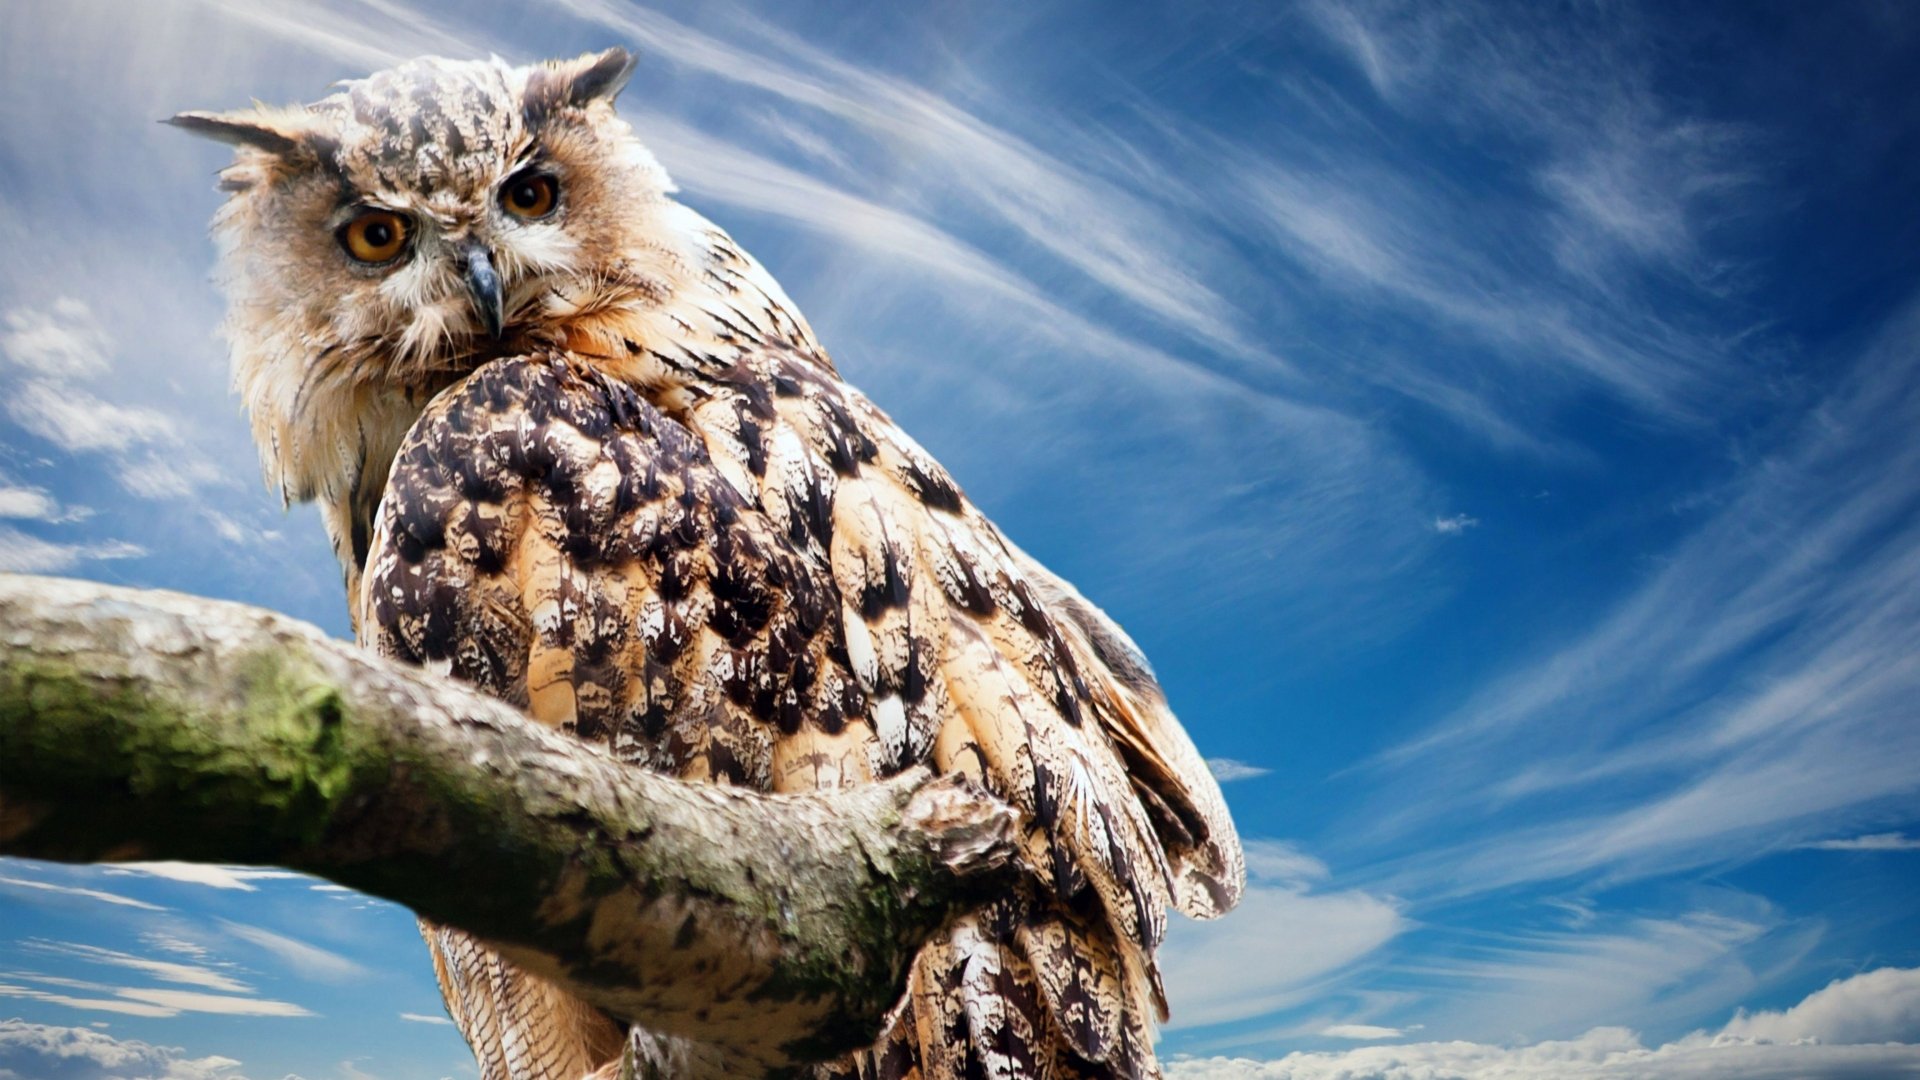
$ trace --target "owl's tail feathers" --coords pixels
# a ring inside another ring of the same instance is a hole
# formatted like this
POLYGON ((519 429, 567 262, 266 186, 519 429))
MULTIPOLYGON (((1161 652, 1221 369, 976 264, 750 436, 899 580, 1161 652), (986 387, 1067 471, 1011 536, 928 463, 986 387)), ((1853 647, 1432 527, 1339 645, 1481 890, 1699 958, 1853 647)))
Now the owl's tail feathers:
POLYGON ((481 1080, 581 1080, 621 1057, 626 1037, 624 1029, 604 1014, 540 978, 520 970, 470 936, 423 921, 419 925, 430 952, 449 1013, 476 1056, 481 1080))
POLYGON ((960 917, 943 936, 922 949, 911 974, 907 993, 877 1047, 815 1072, 816 1080, 1161 1080, 1151 1044, 1152 986, 1136 983, 1152 974, 1128 968, 1105 921, 1087 925, 1066 912, 1004 900, 988 909, 960 917))

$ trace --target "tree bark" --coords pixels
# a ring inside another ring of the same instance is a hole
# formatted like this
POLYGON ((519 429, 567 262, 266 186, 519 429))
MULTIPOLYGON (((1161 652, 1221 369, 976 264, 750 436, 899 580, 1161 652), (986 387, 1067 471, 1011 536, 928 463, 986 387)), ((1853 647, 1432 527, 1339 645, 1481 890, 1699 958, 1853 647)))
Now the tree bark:
POLYGON ((485 940, 513 960, 626 1021, 715 1047, 744 1072, 779 1073, 871 1043, 899 997, 912 956, 953 912, 1003 889, 1016 860, 1012 811, 958 781, 919 770, 880 784, 805 796, 765 795, 652 775, 532 722, 514 708, 457 683, 382 660, 299 622, 243 605, 66 580, 0 575, 0 854, 75 862, 168 859, 292 867, 383 898, 485 940))

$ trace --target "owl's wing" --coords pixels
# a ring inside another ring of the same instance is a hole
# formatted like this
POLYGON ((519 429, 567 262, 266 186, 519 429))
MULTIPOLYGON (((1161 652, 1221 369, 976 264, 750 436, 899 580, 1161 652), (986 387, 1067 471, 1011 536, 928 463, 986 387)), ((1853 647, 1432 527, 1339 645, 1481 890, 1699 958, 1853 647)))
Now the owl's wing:
POLYGON ((711 313, 740 348, 719 389, 688 409, 688 421, 737 490, 750 492, 770 520, 830 568, 847 662, 872 722, 867 767, 876 776, 919 763, 968 774, 1025 812, 1024 844, 1035 875, 1023 892, 965 920, 919 958, 908 1003, 872 1068, 885 1076, 901 1062, 917 1063, 925 1076, 1155 1076, 1149 1022, 1166 1010, 1152 956, 1163 935, 1168 902, 1199 918, 1220 914, 1237 902, 1245 879, 1241 850, 1216 781, 1175 719, 1140 652, 1102 612, 1003 538, 940 466, 881 411, 836 376, 825 358, 782 337, 749 300, 754 278, 744 277, 739 304, 711 313))
POLYGON ((434 400, 396 457, 362 593, 361 628, 383 653, 450 671, 636 764, 687 777, 780 791, 861 783, 921 763, 968 774, 1021 809, 1032 877, 1004 900, 964 918, 918 959, 904 1003, 879 1049, 843 1063, 838 1075, 923 1076, 1152 1076, 1151 1017, 1164 1009, 1152 960, 1169 901, 1203 916, 1230 907, 1241 887, 1240 852, 1217 789, 1131 645, 1097 610, 1006 542, 925 453, 814 357, 768 341, 743 348, 730 376, 672 416, 572 356, 494 362, 434 400))
MULTIPOLYGON (((832 657, 831 588, 712 467, 702 442, 633 393, 560 355, 492 363, 435 398, 409 433, 392 465, 357 603, 359 633, 375 651, 455 676, 527 709, 535 719, 604 745, 632 763, 692 778, 772 788, 775 768, 806 768, 789 759, 863 738, 851 681, 832 657)), ((483 1080, 576 1080, 618 1053, 625 1035, 612 1021, 457 931, 422 923, 450 1013, 475 1052, 483 1080)))

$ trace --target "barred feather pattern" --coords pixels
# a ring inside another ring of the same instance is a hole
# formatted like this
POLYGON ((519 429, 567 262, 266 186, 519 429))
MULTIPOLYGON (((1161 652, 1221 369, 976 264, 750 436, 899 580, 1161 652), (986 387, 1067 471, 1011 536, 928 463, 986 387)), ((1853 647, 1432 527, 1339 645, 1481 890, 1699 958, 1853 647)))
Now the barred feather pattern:
MULTIPOLYGON (((1240 849, 1218 789, 1133 644, 1102 612, 1000 535, 938 463, 839 374, 777 285, 720 230, 675 203, 668 212, 689 243, 689 273, 643 303, 554 293, 554 333, 522 337, 520 354, 491 360, 437 394, 401 442, 379 504, 355 609, 361 637, 384 654, 445 671, 527 708, 538 720, 605 746, 625 762, 685 778, 782 792, 866 783, 918 764, 964 774, 1018 807, 1030 875, 1014 893, 961 919, 918 957, 904 998, 877 1046, 817 1071, 822 1078, 1154 1078, 1151 1025, 1167 1013, 1154 960, 1169 906, 1206 918, 1231 908, 1243 884, 1240 849)), ((481 1058, 483 1080, 574 1076, 604 1062, 611 1023, 451 930, 426 927, 452 1013, 481 1058)))
POLYGON ((428 944, 451 1017, 472 1044, 493 1049, 490 1074, 520 1080, 580 1080, 622 1050, 627 1034, 613 1021, 542 980, 521 971, 466 934, 422 922, 422 933, 428 944))

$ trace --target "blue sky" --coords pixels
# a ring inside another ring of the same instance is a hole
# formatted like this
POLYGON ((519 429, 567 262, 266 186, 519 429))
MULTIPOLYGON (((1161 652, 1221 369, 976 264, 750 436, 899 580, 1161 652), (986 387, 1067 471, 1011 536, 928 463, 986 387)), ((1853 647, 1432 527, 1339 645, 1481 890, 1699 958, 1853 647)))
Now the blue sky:
MULTIPOLYGON (((223 150, 153 123, 177 110, 313 100, 332 82, 423 53, 530 60, 626 43, 644 59, 620 106, 685 191, 778 275, 848 374, 943 461, 1010 535, 1115 614, 1151 656, 1181 716, 1222 773, 1255 870, 1245 908, 1220 924, 1177 926, 1165 954, 1176 1014, 1160 1045, 1178 1077, 1457 1075, 1887 1075, 1920 1062, 1920 261, 1920 12, 1902 3, 1397 3, 788 5, 259 0, 0 1, 0 567, 240 598, 346 631, 340 585, 315 515, 266 492, 226 377, 206 229, 223 150)), ((137 871, 0 861, 0 1022, 0 1076, 346 1079, 472 1076, 406 912, 302 878, 166 867, 137 871)))

